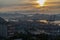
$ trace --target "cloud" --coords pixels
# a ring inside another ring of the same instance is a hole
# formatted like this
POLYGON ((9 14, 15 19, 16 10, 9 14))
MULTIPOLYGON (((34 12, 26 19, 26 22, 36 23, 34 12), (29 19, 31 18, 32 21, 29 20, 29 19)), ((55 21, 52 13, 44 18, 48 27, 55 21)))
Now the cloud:
MULTIPOLYGON (((40 8, 33 7, 38 5, 39 4, 34 4, 30 3, 26 2, 28 3, 24 3, 16 4, 15 3, 12 5, 11 6, 9 2, 9 4, 10 6, 5 7, 1 7, 0 10, 0 12, 5 12, 14 11, 18 11, 26 13, 35 13, 33 12, 37 13, 37 12, 41 13, 45 12, 43 13, 51 13, 49 12, 54 13, 60 13, 59 9, 60 11, 60 2, 47 2, 48 6, 47 6, 40 8)), ((18 0, 20 1, 22 0, 18 0)))
POLYGON ((25 0, 0 0, 0 6, 6 6, 11 5, 15 5, 27 3, 27 1, 25 0))
POLYGON ((14 11, 26 12, 30 13, 28 12, 58 12, 56 13, 60 12, 59 9, 60 11, 60 6, 59 5, 55 6, 57 5, 53 6, 49 6, 40 8, 36 8, 31 5, 32 4, 28 5, 29 4, 22 6, 13 6, 0 8, 0 12, 3 12, 14 11))

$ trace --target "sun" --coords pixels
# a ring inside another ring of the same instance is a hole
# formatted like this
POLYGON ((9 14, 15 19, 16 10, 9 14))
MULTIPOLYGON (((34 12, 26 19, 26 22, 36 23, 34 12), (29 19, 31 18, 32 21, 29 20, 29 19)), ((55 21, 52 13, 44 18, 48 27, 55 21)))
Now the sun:
POLYGON ((39 0, 36 2, 38 2, 40 6, 44 6, 44 5, 46 1, 47 0, 39 0))

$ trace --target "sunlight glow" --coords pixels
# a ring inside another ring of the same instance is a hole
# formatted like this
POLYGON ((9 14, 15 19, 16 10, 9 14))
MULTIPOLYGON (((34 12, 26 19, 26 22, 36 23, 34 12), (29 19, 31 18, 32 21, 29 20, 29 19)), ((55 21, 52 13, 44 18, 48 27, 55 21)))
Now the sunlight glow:
POLYGON ((46 1, 47 0, 39 0, 36 2, 38 2, 40 6, 44 6, 44 5, 46 1))

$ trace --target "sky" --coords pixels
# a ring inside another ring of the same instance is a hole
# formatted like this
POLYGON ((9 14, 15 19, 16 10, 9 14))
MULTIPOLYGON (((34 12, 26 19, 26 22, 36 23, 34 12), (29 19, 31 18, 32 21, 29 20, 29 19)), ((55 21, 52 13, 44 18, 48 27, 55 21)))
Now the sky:
MULTIPOLYGON (((3 5, 7 5, 18 4, 22 4, 27 3, 33 1, 31 0, 0 0, 0 5, 2 6, 3 5)), ((47 2, 59 2, 60 0, 47 0, 47 2)), ((32 0, 35 1, 37 0, 32 0)))
POLYGON ((46 3, 47 6, 43 7, 38 7, 38 4, 35 2, 38 0, 0 0, 0 12, 4 12, 15 11, 19 11, 29 13, 38 13, 36 12, 41 13, 57 13, 55 14, 60 13, 59 9, 60 11, 60 0, 47 0, 46 3))

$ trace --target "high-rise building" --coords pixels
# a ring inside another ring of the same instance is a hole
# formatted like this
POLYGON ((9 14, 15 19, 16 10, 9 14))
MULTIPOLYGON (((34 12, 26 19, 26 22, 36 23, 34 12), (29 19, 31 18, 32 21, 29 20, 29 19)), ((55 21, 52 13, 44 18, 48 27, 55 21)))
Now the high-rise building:
POLYGON ((0 16, 0 36, 3 37, 7 37, 7 28, 6 21, 2 18, 0 16))
POLYGON ((15 29, 14 24, 11 22, 7 22, 2 18, 0 18, 0 36, 3 37, 7 37, 5 38, 12 37, 14 35, 15 29))
POLYGON ((7 26, 7 31, 8 35, 7 33, 8 37, 13 37, 14 35, 15 29, 15 25, 11 22, 9 22, 7 26))

